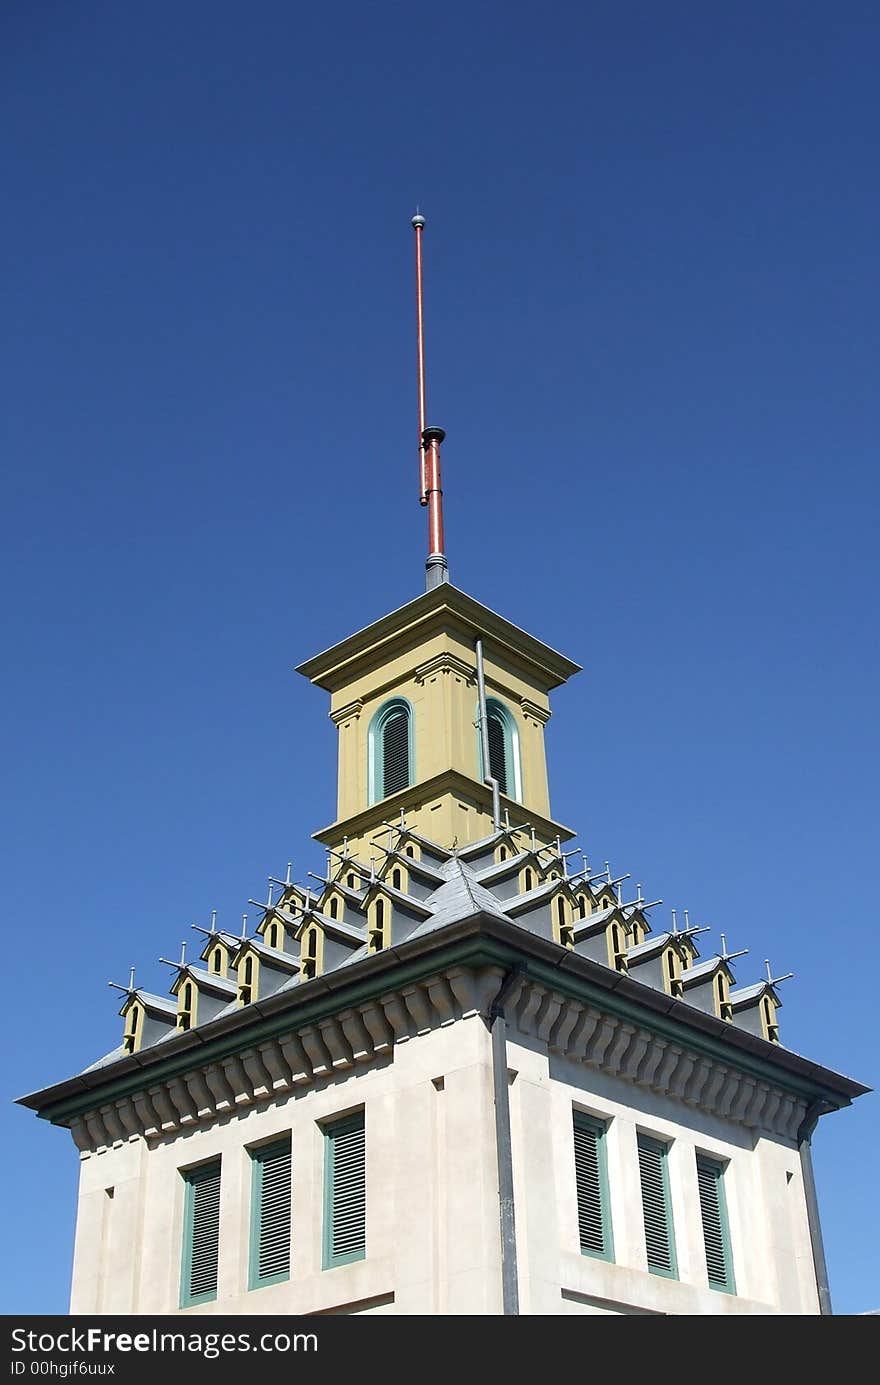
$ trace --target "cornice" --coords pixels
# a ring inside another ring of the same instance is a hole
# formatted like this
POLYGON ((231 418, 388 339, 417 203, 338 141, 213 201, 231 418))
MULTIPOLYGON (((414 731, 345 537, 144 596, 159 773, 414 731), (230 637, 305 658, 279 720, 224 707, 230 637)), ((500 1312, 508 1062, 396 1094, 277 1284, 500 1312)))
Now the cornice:
MULTIPOLYGON (((492 805, 491 790, 479 781, 451 768, 432 777, 409 786, 350 817, 339 820, 312 834, 314 840, 330 846, 346 837, 355 839, 363 836, 385 822, 398 818, 401 810, 408 810, 444 793, 457 793, 480 804, 490 816, 492 805)), ((573 830, 539 814, 527 806, 502 795, 502 804, 509 813, 512 826, 532 825, 539 836, 552 843, 558 835, 564 843, 576 836, 573 830)))
POLYGON ((327 1076, 393 1054, 394 1046, 443 1025, 485 1014, 503 975, 513 966, 524 969, 505 1008, 512 1029, 546 1044, 550 1050, 747 1126, 792 1139, 809 1104, 817 1098, 838 1109, 867 1088, 569 951, 556 961, 560 948, 504 921, 479 915, 346 968, 347 978, 330 973, 168 1041, 20 1100, 43 1117, 68 1126, 84 1155, 137 1135, 151 1140, 219 1117, 231 1110, 268 1101, 327 1076))

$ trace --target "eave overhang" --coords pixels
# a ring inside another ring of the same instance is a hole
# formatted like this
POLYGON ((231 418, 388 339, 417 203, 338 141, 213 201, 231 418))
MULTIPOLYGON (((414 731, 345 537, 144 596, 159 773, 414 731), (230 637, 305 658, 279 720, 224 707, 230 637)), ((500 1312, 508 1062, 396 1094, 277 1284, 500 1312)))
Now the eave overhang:
POLYGON ((559 686, 581 670, 581 666, 450 584, 444 583, 423 593, 415 599, 297 666, 296 671, 321 688, 333 692, 348 681, 362 661, 382 662, 393 648, 402 644, 414 646, 445 628, 453 627, 474 639, 481 635, 519 662, 528 665, 539 683, 549 690, 559 686))

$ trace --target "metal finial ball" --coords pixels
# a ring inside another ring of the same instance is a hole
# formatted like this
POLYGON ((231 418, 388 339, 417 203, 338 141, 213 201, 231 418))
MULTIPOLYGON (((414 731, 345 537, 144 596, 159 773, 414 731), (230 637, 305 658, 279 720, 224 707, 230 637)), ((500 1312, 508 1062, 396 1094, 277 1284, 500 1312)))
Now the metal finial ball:
POLYGON ((412 219, 412 226, 415 228, 421 228, 425 226, 426 222, 424 217, 417 213, 412 219))

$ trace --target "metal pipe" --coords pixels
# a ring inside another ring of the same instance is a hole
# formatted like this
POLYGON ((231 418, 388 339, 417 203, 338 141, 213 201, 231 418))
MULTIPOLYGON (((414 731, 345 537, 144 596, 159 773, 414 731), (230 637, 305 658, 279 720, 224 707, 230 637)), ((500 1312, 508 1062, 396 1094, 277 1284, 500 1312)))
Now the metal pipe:
POLYGON ((491 1037, 497 1161, 498 1167, 499 1209, 501 1248, 502 1315, 519 1315, 514 1191, 505 1015, 503 1007, 506 997, 525 969, 518 965, 507 973, 489 1010, 488 1020, 491 1037))
POLYGON ((417 318, 417 371, 418 393, 418 445, 419 449, 420 503, 423 507, 428 504, 425 454, 423 447, 423 435, 426 425, 423 306, 422 283, 422 232, 425 225, 425 218, 418 214, 412 218, 416 241, 416 296, 417 318))
POLYGON ((441 479, 440 468, 440 446, 445 439, 445 431, 438 427, 426 427, 422 434, 425 462, 426 484, 425 492, 428 506, 429 552, 429 559, 440 557, 445 561, 445 546, 443 524, 441 479))
POLYGON ((493 828, 495 832, 500 831, 501 823, 500 800, 500 787, 498 781, 491 776, 490 769, 487 711, 482 637, 475 641, 476 662, 482 765, 484 773, 483 780, 492 790, 492 804, 493 828))
POLYGON ((802 1175, 820 1315, 833 1315, 827 1269, 811 1153, 811 1137, 820 1116, 824 1110, 833 1109, 821 1098, 810 1105, 797 1132, 797 1139, 802 1175))

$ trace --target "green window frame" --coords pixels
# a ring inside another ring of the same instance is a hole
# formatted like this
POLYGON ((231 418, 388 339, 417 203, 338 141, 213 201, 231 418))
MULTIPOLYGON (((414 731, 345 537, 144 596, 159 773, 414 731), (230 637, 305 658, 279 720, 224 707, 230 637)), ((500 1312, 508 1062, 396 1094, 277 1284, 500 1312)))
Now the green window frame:
POLYGON ((292 1159, 291 1136, 248 1151, 252 1166, 249 1275, 249 1288, 254 1289, 288 1280, 290 1276, 291 1232, 291 1193, 292 1159))
POLYGON ((650 1273, 677 1280, 678 1276, 673 1217, 668 1176, 668 1145, 656 1139, 639 1133, 637 1141, 640 1179, 647 1259, 650 1273))
POLYGON ((697 1153, 696 1162, 701 1217, 709 1283, 712 1288, 731 1294, 736 1294, 736 1288, 724 1183, 725 1165, 721 1162, 697 1153))
POLYGON ((366 1156, 364 1111, 357 1113, 324 1127, 325 1151, 323 1268, 327 1269, 366 1258, 366 1156))
POLYGON ((218 1159, 181 1174, 185 1183, 180 1299, 181 1308, 216 1300, 219 1257, 219 1232, 221 1163, 218 1159))
POLYGON ((408 699, 395 697, 382 705, 372 718, 368 733, 368 798, 371 805, 411 785, 415 779, 414 758, 413 709, 408 699), (392 748, 392 758, 388 756, 387 732, 390 724, 403 715, 406 719, 405 749, 399 734, 392 748))
POLYGON ((602 1122, 579 1111, 573 1111, 573 1136, 579 1239, 581 1254, 610 1261, 614 1260, 614 1251, 607 1170, 606 1141, 607 1126, 602 1122))
POLYGON ((517 801, 522 801, 521 769, 519 747, 519 736, 515 718, 507 707, 496 698, 487 698, 486 704, 490 770, 485 768, 480 727, 480 709, 478 704, 476 714, 478 764, 481 780, 488 773, 498 781, 501 793, 517 801))

